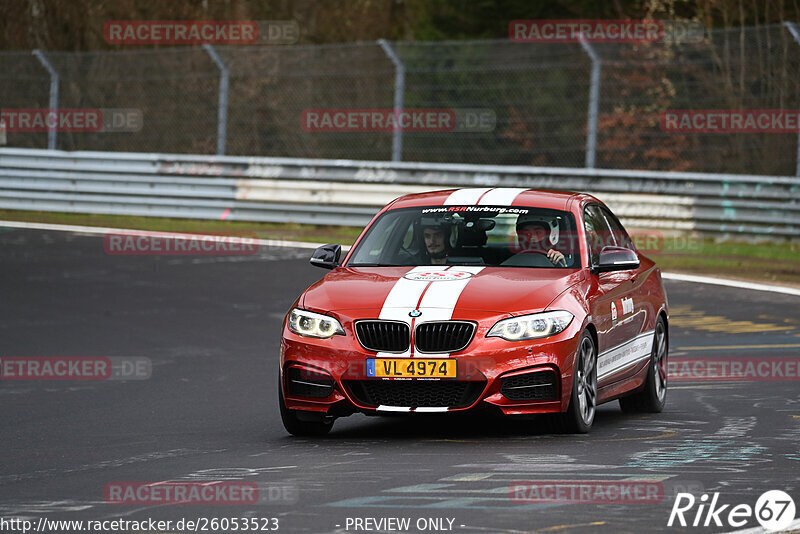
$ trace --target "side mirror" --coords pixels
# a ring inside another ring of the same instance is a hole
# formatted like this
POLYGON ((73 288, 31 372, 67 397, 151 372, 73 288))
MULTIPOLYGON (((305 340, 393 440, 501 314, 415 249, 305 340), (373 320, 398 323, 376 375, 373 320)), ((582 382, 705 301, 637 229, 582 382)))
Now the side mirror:
POLYGON ((592 267, 592 272, 598 273, 614 271, 629 270, 638 268, 640 263, 636 252, 627 248, 612 246, 605 246, 601 251, 599 257, 599 263, 592 267))
POLYGON ((312 265, 328 269, 332 269, 338 265, 341 253, 341 245, 337 244, 326 244, 316 249, 311 257, 310 262, 312 265))

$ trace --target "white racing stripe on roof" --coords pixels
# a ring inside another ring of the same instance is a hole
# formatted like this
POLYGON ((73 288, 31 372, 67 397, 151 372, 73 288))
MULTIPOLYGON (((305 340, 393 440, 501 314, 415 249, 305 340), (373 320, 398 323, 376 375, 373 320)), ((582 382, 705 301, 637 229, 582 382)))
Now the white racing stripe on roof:
POLYGON ((450 194, 445 201, 443 205, 474 205, 477 203, 481 196, 488 192, 492 188, 467 188, 463 189, 459 189, 450 194))
POLYGON ((478 205, 487 205, 510 206, 519 194, 528 190, 527 188, 497 188, 489 191, 479 200, 478 205))

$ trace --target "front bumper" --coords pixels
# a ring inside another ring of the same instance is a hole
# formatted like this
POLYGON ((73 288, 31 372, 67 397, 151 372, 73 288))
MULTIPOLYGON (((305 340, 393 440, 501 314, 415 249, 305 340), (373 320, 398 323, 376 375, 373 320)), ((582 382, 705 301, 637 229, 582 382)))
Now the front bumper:
MULTIPOLYGON (((465 411, 491 405, 508 415, 564 412, 567 408, 572 386, 574 356, 577 349, 580 328, 573 323, 562 333, 545 339, 517 342, 509 342, 499 338, 485 338, 486 333, 493 324, 479 322, 474 338, 464 350, 448 355, 457 361, 457 379, 395 379, 367 377, 366 360, 376 357, 376 353, 363 349, 353 334, 352 324, 340 319, 347 334, 322 340, 298 336, 284 327, 281 345, 281 376, 286 407, 295 410, 311 411, 336 417, 359 411, 368 414, 387 412, 418 412, 427 413, 465 411)), ((414 354, 418 358, 438 358, 436 354, 414 354)))

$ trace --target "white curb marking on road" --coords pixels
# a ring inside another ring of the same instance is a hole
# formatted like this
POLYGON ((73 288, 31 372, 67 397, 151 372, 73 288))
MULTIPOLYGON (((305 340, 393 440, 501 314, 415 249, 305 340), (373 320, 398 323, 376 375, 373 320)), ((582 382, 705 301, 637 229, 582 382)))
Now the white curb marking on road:
POLYGON ((738 288, 787 294, 789 295, 800 296, 800 289, 774 285, 724 279, 702 276, 673 273, 662 273, 662 278, 669 280, 673 280, 726 286, 738 288))
MULTIPOLYGON (((0 227, 7 227, 24 229, 47 230, 71 232, 87 234, 127 234, 148 237, 159 237, 177 239, 190 239, 209 235, 217 238, 220 234, 184 233, 137 230, 129 229, 87 226, 9 221, 0 221, 0 227)), ((252 239, 245 237, 240 237, 248 243, 255 243, 262 246, 293 248, 315 249, 324 244, 284 240, 260 239, 252 239)), ((231 235, 231 242, 236 242, 237 236, 231 235)), ((343 251, 349 250, 350 246, 342 246, 343 251)))

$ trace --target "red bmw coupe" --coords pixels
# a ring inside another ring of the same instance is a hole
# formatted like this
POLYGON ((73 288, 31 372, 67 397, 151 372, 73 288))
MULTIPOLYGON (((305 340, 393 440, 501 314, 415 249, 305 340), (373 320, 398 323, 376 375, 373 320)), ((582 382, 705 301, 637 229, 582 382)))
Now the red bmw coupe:
POLYGON ((620 221, 602 202, 587 194, 507 188, 474 188, 406 195, 390 203, 375 216, 342 261, 340 245, 326 245, 316 250, 310 263, 332 270, 295 300, 283 324, 280 356, 279 405, 285 429, 293 435, 320 435, 329 432, 336 418, 354 413, 426 413, 453 412, 492 407, 507 415, 552 413, 569 432, 586 433, 591 428, 598 405, 618 398, 623 411, 661 412, 665 404, 669 314, 659 268, 637 250, 620 221))

